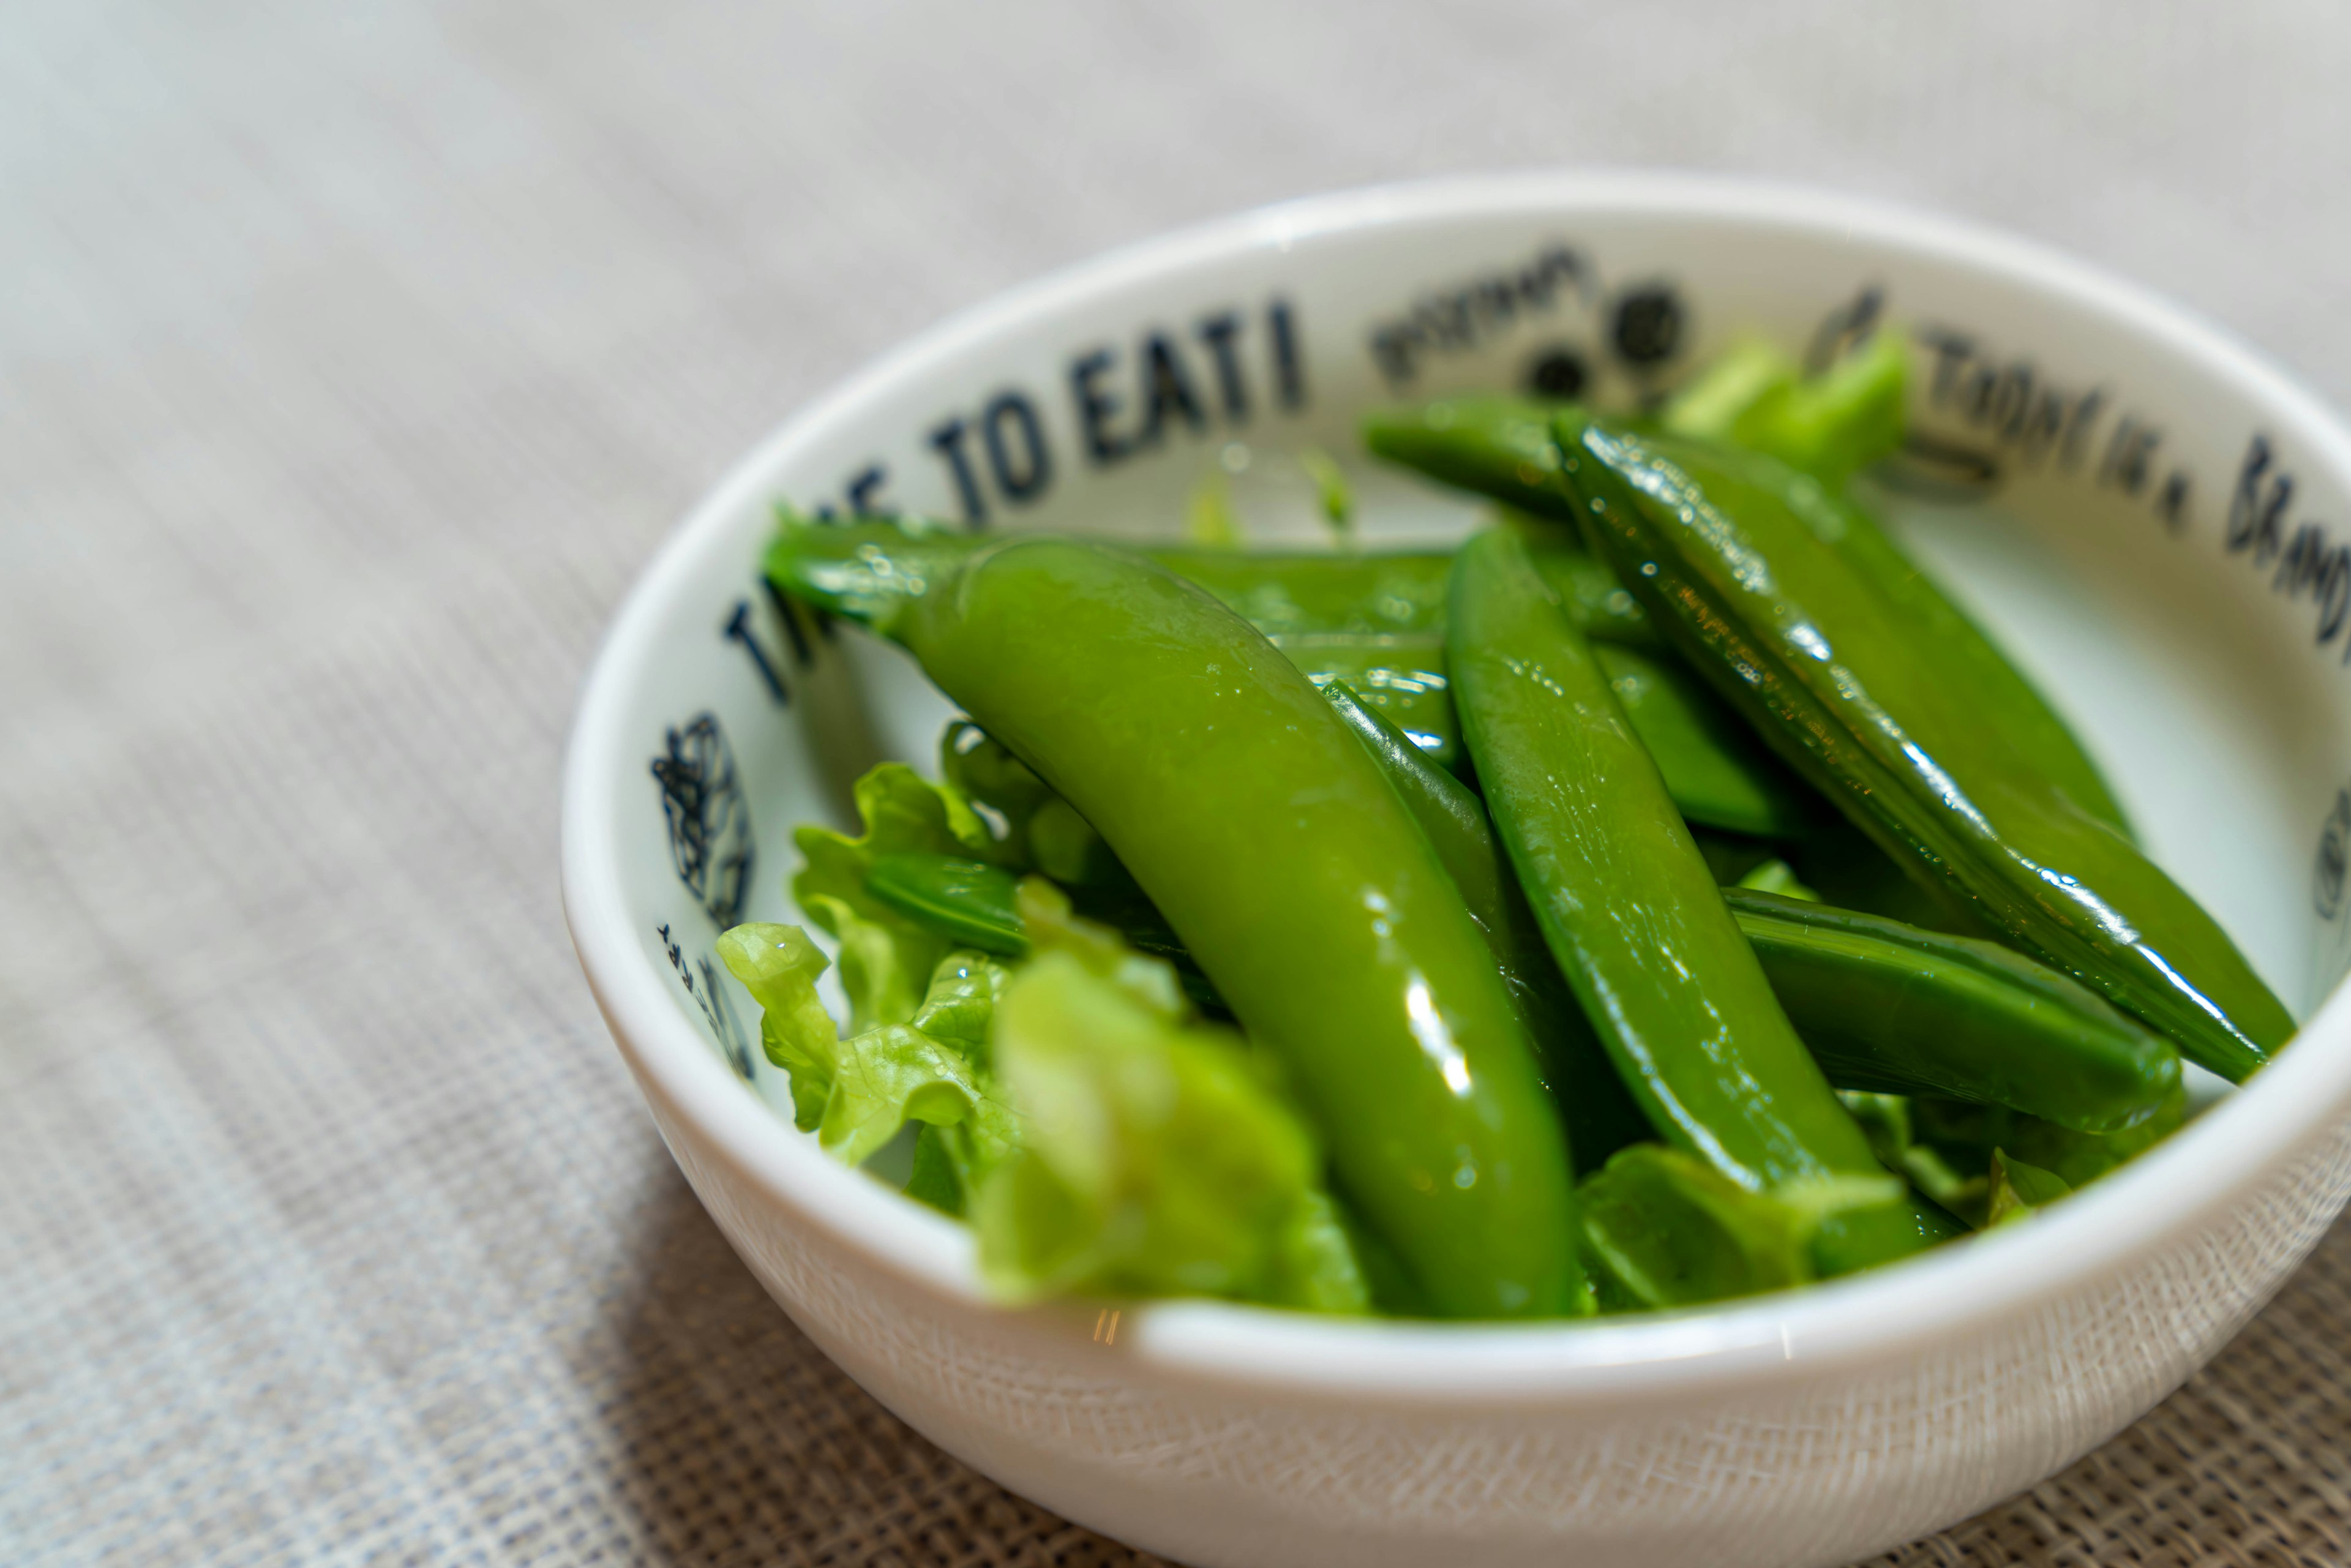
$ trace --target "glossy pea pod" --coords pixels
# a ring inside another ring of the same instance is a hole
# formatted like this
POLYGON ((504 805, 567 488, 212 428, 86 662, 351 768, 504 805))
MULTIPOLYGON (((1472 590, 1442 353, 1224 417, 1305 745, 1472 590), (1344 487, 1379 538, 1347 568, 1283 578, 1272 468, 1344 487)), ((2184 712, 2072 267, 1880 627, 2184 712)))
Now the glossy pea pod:
MULTIPOLYGON (((2053 786, 2065 790, 2082 810, 2127 834, 2128 823, 2098 769, 2061 716, 1962 610, 1861 510, 1833 497, 1821 482, 1750 455, 1721 447, 1720 461, 1775 471, 1789 481, 1793 511, 1821 543, 1902 610, 1942 650, 1943 677, 2015 737, 2029 767, 2053 786)), ((1374 412, 1364 422, 1364 438, 1374 452, 1453 486, 1494 497, 1529 514, 1581 527, 1575 487, 1566 484, 1562 460, 1589 420, 1583 410, 1517 399, 1451 399, 1374 412)), ((1842 444, 1822 435, 1826 448, 1842 444)))
POLYGON ((2180 1086, 2179 1057, 2170 1043, 2139 1027, 2078 984, 1998 945, 1921 929, 1886 918, 1732 887, 1723 896, 1785 1011, 1832 1084, 1842 1090, 1939 1096, 2006 1106, 2077 1131, 2105 1135, 2138 1125, 2160 1111, 2180 1086))
MULTIPOLYGON (((1450 598, 1450 647, 1464 727, 1499 833, 1555 957, 1632 1093, 1657 1134, 1750 1192, 1880 1172, 1869 1145, 1790 1025, 1646 752, 1625 721, 1591 646, 1534 570, 1522 540, 1499 529, 1476 537, 1458 554, 1450 598)), ((1927 1211, 1886 1206, 1833 1218, 1815 1249, 1824 1271, 1842 1271, 1911 1252, 1947 1233, 1927 1211)))
MULTIPOLYGON (((1442 602, 1450 553, 1341 554, 1225 551, 1186 548, 1139 551, 1198 583, 1256 626, 1319 686, 1342 682, 1448 770, 1467 769, 1445 660, 1442 602)), ((1547 539, 1533 545, 1538 568, 1595 642, 1632 724, 1655 756, 1680 810, 1695 823, 1751 836, 1782 840, 1810 831, 1819 813, 1807 790, 1662 643, 1634 599, 1583 549, 1547 539)), ((777 555, 780 585, 829 609, 866 620, 914 593, 980 546, 982 537, 936 525, 871 520, 838 525, 793 524, 777 555)))
POLYGON ((1447 1315, 1523 1317, 1590 1310, 1575 1254, 1566 1142, 1508 991, 1453 883, 1380 769, 1314 686, 1244 621, 1201 591, 1126 551, 1081 541, 1035 536, 987 547, 876 618, 877 627, 907 646, 943 690, 1073 806, 1109 843, 1254 1038, 1279 1056, 1327 1141, 1337 1179, 1447 1315))
MULTIPOLYGON (((1742 888, 1721 893, 1790 1022, 1834 1089, 1936 1095, 2011 1107, 2081 1132, 2107 1134, 2138 1125, 2161 1109, 2181 1084, 2178 1051, 2070 979, 2002 946, 1867 914, 1742 888)), ((1382 763, 1494 944, 1507 972, 1543 984, 1559 974, 1483 804, 1376 715, 1337 689, 1326 693, 1382 763)), ((1595 1168, 1639 1134, 1637 1116, 1581 1014, 1569 1024, 1532 1025, 1562 1086, 1579 1169, 1595 1168)))
POLYGON ((1359 702, 1345 685, 1325 686, 1326 696, 1377 761, 1423 831, 1487 938, 1535 1042, 1565 1122, 1578 1174, 1600 1167, 1613 1153, 1646 1135, 1646 1123, 1625 1091, 1570 988, 1566 987, 1481 801, 1376 711, 1359 702))
MULTIPOLYGON (((1324 695, 1376 760, 1422 830, 1485 937, 1537 1049, 1565 1123, 1579 1173, 1601 1166, 1613 1152, 1646 1135, 1646 1129, 1557 970, 1478 797, 1428 758, 1405 733, 1336 683, 1323 688, 1324 695)), ((1018 912, 1019 875, 1000 866, 941 854, 912 853, 878 857, 867 873, 866 889, 882 902, 957 944, 1002 956, 1025 956, 1029 946, 1018 912)), ((1095 905, 1083 912, 1115 926, 1138 949, 1173 961, 1188 988, 1205 978, 1154 908, 1095 905)), ((1196 1000, 1225 1011, 1214 991, 1193 990, 1196 1000)))
MULTIPOLYGON (((866 891, 877 900, 956 944, 998 956, 1017 958, 1027 956, 1030 944, 1017 910, 1020 876, 1000 865, 935 853, 904 853, 876 857, 866 873, 866 891)), ((1128 897, 1063 887, 1078 894, 1076 914, 1114 928, 1132 948, 1171 964, 1180 985, 1196 1006, 1215 1016, 1229 1016, 1229 1009, 1156 910, 1138 895, 1128 897)))
POLYGON ((1751 456, 1712 446, 1638 437, 1576 421, 1559 429, 1574 451, 1562 471, 1591 537, 1698 666, 1787 759, 1890 856, 1970 915, 2174 1040, 2191 1060, 2240 1082, 2293 1033, 2292 1019, 2209 915, 2022 746, 2005 712, 1955 670, 1948 645, 1799 515, 1819 494, 1794 489, 1751 456))

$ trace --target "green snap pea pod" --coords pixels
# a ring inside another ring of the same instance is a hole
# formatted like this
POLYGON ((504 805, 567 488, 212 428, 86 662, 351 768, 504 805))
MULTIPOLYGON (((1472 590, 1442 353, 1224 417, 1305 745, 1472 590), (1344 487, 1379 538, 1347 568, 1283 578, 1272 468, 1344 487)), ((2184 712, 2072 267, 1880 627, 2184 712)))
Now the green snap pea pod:
POLYGON ((1997 932, 2174 1040, 2193 1061, 2241 1082, 2293 1033, 2293 1020, 2211 917, 2122 835, 2022 751, 2004 713, 1953 672, 1943 647, 1844 556, 1823 545, 1782 489, 1754 483, 1752 460, 1704 445, 1636 437, 1592 424, 1561 430, 1578 447, 1565 470, 1600 548, 1725 696, 1852 821, 1921 882, 1997 932))
POLYGON ((1025 957, 1030 946, 1016 909, 1019 875, 1003 867, 944 854, 909 853, 876 857, 866 872, 865 886, 878 900, 962 946, 1000 956, 1025 957))
POLYGON ((1538 517, 1568 518, 1566 496, 1560 484, 1561 454, 1552 429, 1555 417, 1583 418, 1578 407, 1515 397, 1467 396, 1380 409, 1366 415, 1360 429, 1367 448, 1375 455, 1414 469, 1451 486, 1488 496, 1538 517))
MULTIPOLYGON (((1798 514, 1822 542, 1895 603, 1942 650, 1942 677, 2012 733, 2029 766, 2067 791, 2081 809, 2127 835, 2128 823, 2095 766, 2064 721, 1965 612, 1859 508, 1832 495, 1823 483, 1761 457, 1723 447, 1718 460, 1779 475, 1798 514)), ((1565 484, 1561 462, 1589 418, 1582 410, 1516 399, 1449 399, 1420 406, 1379 411, 1367 417, 1364 434, 1373 451, 1448 484, 1492 497, 1532 517, 1580 524, 1574 487, 1565 484)), ((1876 359, 1853 369, 1868 395, 1848 400, 1840 383, 1806 403, 1802 440, 1792 444, 1804 451, 1846 452, 1884 437, 1826 428, 1840 413, 1876 428, 1890 405, 1882 394, 1883 361, 1876 359)))
MULTIPOLYGON (((1132 550, 1198 584, 1269 635, 1440 637, 1450 551, 1343 552, 1242 549, 1122 543, 1114 547, 1132 550)), ((904 599, 919 596, 935 578, 995 540, 993 536, 917 517, 820 523, 787 511, 778 542, 770 550, 770 575, 784 586, 837 612, 868 622, 904 599)), ((1631 624, 1643 616, 1635 602, 1605 612, 1631 624)))
POLYGON ((1362 704, 1344 685, 1333 682, 1323 693, 1379 763, 1421 828, 1486 936, 1533 1036, 1560 1105, 1578 1173, 1598 1168, 1615 1151, 1647 1135, 1646 1124, 1624 1088, 1574 998, 1565 986, 1481 801, 1376 711, 1362 704))
MULTIPOLYGON (((866 890, 881 902, 950 940, 998 956, 1025 957, 1030 945, 1017 907, 1019 875, 1004 867, 943 854, 906 853, 877 857, 866 873, 866 890)), ((1213 1015, 1228 1014, 1219 996, 1158 913, 1143 898, 1078 888, 1079 914, 1114 928, 1135 950, 1170 962, 1183 988, 1196 1004, 1213 1015)))
POLYGON ((1345 552, 1152 548, 1145 551, 1154 560, 1204 588, 1270 637, 1300 633, 1441 634, 1449 551, 1345 552))
POLYGON ((1592 649, 1629 724, 1650 752, 1678 810, 1690 823, 1766 839, 1802 838, 1817 824, 1812 792, 1775 758, 1740 717, 1676 659, 1663 658, 1629 648, 1594 642, 1592 649))
MULTIPOLYGON (((1534 571, 1522 541, 1499 529, 1475 538, 1458 555, 1449 606, 1450 650, 1464 727, 1498 830, 1553 954, 1625 1082, 1657 1134, 1749 1191, 1763 1192, 1879 1172, 1867 1142, 1790 1025, 1646 750, 1625 722, 1591 646, 1534 571)), ((1915 1250, 1924 1240, 1899 1204, 1836 1217, 1827 1249, 1844 1268, 1915 1250)))
POLYGON ((1075 540, 1034 536, 994 544, 879 618, 879 629, 907 645, 943 690, 1073 806, 1105 839, 1253 1036, 1280 1057, 1326 1139, 1338 1179, 1363 1215, 1396 1246, 1439 1310, 1450 1315, 1520 1317, 1590 1310, 1576 1253, 1566 1143, 1510 998, 1458 893, 1384 774, 1314 686, 1249 625, 1205 592, 1128 552, 1075 540))
POLYGON ((1286 657, 1321 688, 1342 683, 1403 732, 1433 761, 1455 773, 1467 767, 1445 668, 1442 631, 1405 634, 1297 633, 1271 638, 1286 657))
POLYGON ((1813 532, 1911 616, 2001 714, 2025 751, 2088 812, 2127 834, 2130 826, 2098 769, 2038 689, 2004 657, 1976 623, 1862 509, 1841 498, 1843 479, 1900 444, 1907 355, 1902 335, 1880 330, 1859 350, 1816 377, 1800 380, 1794 363, 1768 344, 1750 344, 1729 352, 1665 406, 1658 422, 1664 434, 1687 439, 1725 441, 1783 463, 1820 482, 1809 486, 1794 475, 1776 476, 1813 532))
POLYGON ((1803 473, 1736 449, 1714 447, 1715 459, 1756 489, 1777 494, 1787 509, 1857 577, 1873 586, 1915 630, 1912 635, 1939 650, 1942 681, 1959 691, 2008 730, 2014 749, 2053 786, 2064 790, 2077 809, 2128 837, 2131 826, 2102 773, 2068 726, 2031 680, 2014 666, 1975 622, 1863 509, 1803 473))
MULTIPOLYGON (((1254 624, 1319 686, 1343 681, 1449 771, 1467 768, 1445 664, 1441 594, 1451 555, 1427 552, 1385 556, 1273 554, 1172 549, 1144 552, 1182 575, 1191 576, 1254 624)), ((1656 758, 1679 808, 1692 823, 1772 839, 1801 836, 1817 823, 1808 790, 1660 642, 1635 601, 1586 550, 1552 540, 1530 545, 1539 568, 1587 632, 1606 643, 1602 654, 1629 720, 1656 758)), ((882 607, 908 596, 977 547, 976 536, 933 526, 870 522, 798 527, 781 583, 831 609, 869 620, 882 607)), ((1060 864, 1040 862, 1057 881, 1076 881, 1060 864)))
POLYGON ((1840 1089, 1942 1096, 2008 1106, 2080 1131, 2105 1134, 2135 1125, 2156 1114, 2180 1085, 2179 1055, 2169 1043, 2134 1024, 2075 982, 1994 944, 1931 932, 1875 916, 1750 890, 1727 888, 1723 895, 1785 1011, 1833 1084, 1840 1089))
MULTIPOLYGON (((1400 551, 1388 554, 1154 548, 1142 553, 1206 589, 1277 642, 1302 636, 1441 636, 1451 551, 1400 551)), ((1593 640, 1670 653, 1638 601, 1580 541, 1545 518, 1524 519, 1539 570, 1593 640)))

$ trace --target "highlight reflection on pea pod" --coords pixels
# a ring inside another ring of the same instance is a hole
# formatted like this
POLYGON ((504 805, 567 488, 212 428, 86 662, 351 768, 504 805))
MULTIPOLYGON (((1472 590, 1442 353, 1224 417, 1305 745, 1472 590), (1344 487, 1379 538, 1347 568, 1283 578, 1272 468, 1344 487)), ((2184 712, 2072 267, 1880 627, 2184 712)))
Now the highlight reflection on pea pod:
POLYGON ((1542 934, 1480 800, 1342 684, 1323 688, 1338 712, 1372 753, 1425 833, 1488 939, 1537 1047, 1570 1134, 1570 1146, 1579 1173, 1596 1168, 1616 1151, 1646 1136, 1646 1126, 1552 957, 1542 934))

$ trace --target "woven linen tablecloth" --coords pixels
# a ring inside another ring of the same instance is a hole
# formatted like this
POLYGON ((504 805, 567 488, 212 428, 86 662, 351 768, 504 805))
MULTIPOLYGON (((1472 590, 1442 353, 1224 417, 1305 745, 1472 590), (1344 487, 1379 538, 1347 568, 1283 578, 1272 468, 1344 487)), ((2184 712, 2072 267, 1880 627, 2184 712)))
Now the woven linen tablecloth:
MULTIPOLYGON (((0 1563, 1112 1563, 1130 1554, 1009 1496, 914 1437, 815 1353, 734 1260, 663 1151, 588 999, 559 919, 555 872, 558 758, 577 683, 615 602, 672 522, 737 454, 808 397, 942 313, 1106 246, 1267 199, 1421 172, 1543 164, 1657 163, 1758 171, 1896 197, 2007 225, 2128 271, 2240 330, 2340 402, 2351 394, 2349 11, 2332 4, 1983 5, 1216 4, 1180 8, 883 3, 779 5, 29 0, 0 13, 0 1563)), ((2233 1347, 2145 1421, 2043 1488, 1892 1559, 1904 1563, 2340 1563, 2351 1516, 2351 1240, 2340 1232, 2233 1347)))

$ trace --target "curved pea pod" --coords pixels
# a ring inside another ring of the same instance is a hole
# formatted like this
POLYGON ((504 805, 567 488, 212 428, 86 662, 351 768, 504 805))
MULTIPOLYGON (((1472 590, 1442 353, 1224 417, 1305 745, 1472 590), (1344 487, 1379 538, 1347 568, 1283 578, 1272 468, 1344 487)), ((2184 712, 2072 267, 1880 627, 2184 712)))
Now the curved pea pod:
MULTIPOLYGON (((1107 547, 1131 550, 1201 586, 1268 635, 1440 636, 1450 551, 1259 550, 1104 542, 1107 547)), ((919 516, 822 522, 780 508, 780 530, 767 557, 768 573, 779 586, 823 608, 868 623, 882 618, 994 540, 992 537, 919 516)), ((1638 608, 1618 607, 1617 616, 1638 618, 1638 608)))
POLYGON ((1001 956, 1023 957, 1030 946, 1016 911, 1019 875, 1003 867, 931 852, 878 856, 866 871, 865 889, 890 907, 960 945, 1001 956))
POLYGON ((1812 791, 1777 759, 1745 724, 1677 660, 1596 642, 1592 649, 1628 723, 1651 754, 1679 811, 1693 824, 1767 839, 1802 838, 1817 823, 1812 791))
POLYGON ((1249 624, 1202 591, 1127 552, 1076 540, 1035 536, 995 544, 879 622, 988 734, 1002 741, 1101 832, 1252 1035, 1280 1060, 1326 1140, 1337 1177, 1357 1209, 1396 1247, 1439 1310, 1450 1315, 1530 1316, 1590 1309, 1575 1251, 1566 1143, 1509 993, 1458 891, 1383 773, 1311 683, 1249 624))
POLYGON ((1730 888, 1723 895, 1791 1020, 1833 1083, 1840 1089, 1934 1095, 2009 1106, 2079 1131, 2105 1134, 2121 1131, 2151 1118, 2180 1087, 2180 1066, 2175 1048, 2121 1015, 2085 988, 2004 947, 1767 893, 1730 888))
POLYGON ((1485 935, 1534 1039, 1565 1123, 1578 1173, 1597 1167, 1617 1150, 1646 1135, 1646 1125, 1561 976, 1480 800, 1378 713, 1364 705, 1343 684, 1332 683, 1323 693, 1381 766, 1426 837, 1485 935))
MULTIPOLYGON (((1272 554, 1171 549, 1143 552, 1182 575, 1197 574, 1206 588, 1258 628, 1319 686, 1343 681, 1450 771, 1466 769, 1444 656, 1441 573, 1449 569, 1450 554, 1272 554)), ((1804 787, 1659 642, 1645 613, 1588 551, 1552 541, 1530 546, 1540 568, 1583 628, 1609 645, 1603 655, 1635 729, 1650 747, 1679 806, 1694 823, 1756 835, 1784 838, 1805 832, 1816 814, 1804 787)), ((976 538, 936 526, 879 521, 823 525, 792 522, 769 556, 769 570, 783 586, 834 612, 866 621, 913 596, 977 548, 976 538)), ((1116 877, 1115 869, 1085 870, 1083 824, 1061 822, 1049 804, 1033 836, 1040 868, 1068 884, 1116 877)), ((990 800, 1013 821, 1015 842, 1028 844, 1032 831, 1020 806, 990 800)), ((988 800, 981 784, 968 791, 988 800)))
POLYGON ((1394 635, 1296 633, 1270 639, 1290 661, 1321 688, 1343 683, 1405 734, 1426 755, 1446 769, 1458 772, 1467 768, 1446 671, 1442 632, 1394 635))
MULTIPOLYGON (((1987 717, 2009 727, 2031 767, 2070 792, 2081 809, 2127 834, 2129 826, 2103 778, 2066 724, 1961 609, 1860 509, 1831 494, 1821 478, 1800 475, 1770 458, 1730 447, 1716 447, 1718 460, 1773 476, 1820 542, 1901 609, 1943 650, 1946 678, 1966 686, 1987 717)), ((1563 465, 1590 418, 1583 411, 1513 399, 1458 399, 1375 413, 1365 420, 1365 437, 1374 451, 1449 484, 1491 497, 1535 517, 1581 525, 1578 486, 1568 484, 1563 465)), ((1841 366, 1794 401, 1746 387, 1716 401, 1729 403, 1751 393, 1780 411, 1760 423, 1746 406, 1684 409, 1680 422, 1695 429, 1771 439, 1785 454, 1821 462, 1833 484, 1849 458, 1872 455, 1886 442, 1882 427, 1899 398, 1887 399, 1885 349, 1841 366)))
POLYGON ((1816 377, 1799 381, 1793 362, 1766 345, 1750 345, 1726 354, 1666 406, 1658 422, 1665 434, 1693 440, 1723 440, 1780 462, 1820 483, 1764 469, 1761 482, 1784 486, 1793 507, 1819 538, 1922 626, 1941 645, 1959 677, 1974 685, 1981 700, 2001 713, 2022 749, 2090 814, 2128 834, 2128 821, 2093 760, 2038 689, 2010 663, 1969 615, 1860 508, 1843 497, 1841 484, 1851 473, 1899 446, 1907 357, 1901 335, 1881 329, 1859 350, 1816 377))
POLYGON ((1366 446, 1374 455, 1408 466, 1445 484, 1485 495, 1538 517, 1568 517, 1568 497, 1560 485, 1561 456, 1552 430, 1554 418, 1583 419, 1580 407, 1517 397, 1464 396, 1374 410, 1364 418, 1360 429, 1366 446))
MULTIPOLYGON (((1031 946, 1019 912, 1019 875, 1001 866, 938 853, 901 853, 877 857, 866 873, 864 889, 886 906, 947 940, 988 954, 1015 958, 1027 956, 1031 946)), ((1229 1009, 1156 911, 1139 897, 1092 892, 1079 913, 1113 929, 1138 952, 1171 964, 1185 992, 1203 1009, 1220 1016, 1229 1009)))
MULTIPOLYGON (((1397 646, 1416 647, 1425 637, 1441 643, 1451 551, 1301 552, 1153 548, 1143 553, 1208 591, 1285 648, 1303 644, 1305 639, 1393 639, 1397 646)), ((1596 641, 1670 653, 1638 601, 1571 533, 1542 518, 1521 519, 1539 569, 1584 631, 1596 641)))
POLYGON ((1947 647, 1814 533, 1794 507, 1787 486, 1757 483, 1756 459, 1694 444, 1646 440, 1593 425, 1560 432, 1578 446, 1564 473, 1583 504, 1588 531, 1721 694, 1852 822, 1947 902, 2177 1041, 2188 1057, 2240 1082, 2293 1033, 2293 1020, 2210 916, 2122 835, 2023 752, 2003 713, 1968 681, 1953 679, 1947 647))
POLYGON ((1968 614, 1863 510, 1800 475, 1731 455, 1751 484, 1779 492, 1794 516, 1856 576, 1876 589, 1916 631, 1917 636, 1941 650, 1943 678, 2007 731, 2014 751, 2053 788, 2064 790, 2076 809, 2129 838, 2131 825, 2100 770, 2069 727, 2029 678, 2015 667, 1968 614))
POLYGON ((1441 634, 1450 551, 1344 552, 1154 548, 1144 552, 1162 566, 1199 585, 1270 637, 1296 633, 1441 634))
MULTIPOLYGON (((1554 956, 1633 1095, 1659 1136, 1752 1193, 1841 1176, 1875 1176, 1880 1170, 1868 1144, 1789 1023, 1646 751, 1625 721, 1592 648, 1532 569, 1522 541, 1499 529, 1474 538, 1458 556, 1450 599, 1450 651, 1464 727, 1497 828, 1554 956)), ((1924 1243, 1898 1205, 1841 1216, 1822 1235, 1845 1267, 1911 1252, 1924 1243)))

